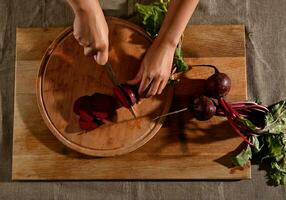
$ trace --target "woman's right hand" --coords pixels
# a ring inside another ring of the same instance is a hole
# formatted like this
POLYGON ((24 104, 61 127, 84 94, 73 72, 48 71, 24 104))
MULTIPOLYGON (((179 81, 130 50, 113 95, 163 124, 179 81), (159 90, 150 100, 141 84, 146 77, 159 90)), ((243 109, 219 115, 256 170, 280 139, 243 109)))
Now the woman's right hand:
POLYGON ((73 33, 76 40, 78 41, 80 45, 84 47, 84 54, 87 56, 94 56, 95 61, 99 64, 102 65, 106 64, 108 57, 108 49, 109 45, 108 38, 108 27, 102 10, 98 1, 99 0, 87 0, 83 1, 79 0, 70 0, 69 2, 74 10, 75 16, 73 27, 74 31, 73 33))

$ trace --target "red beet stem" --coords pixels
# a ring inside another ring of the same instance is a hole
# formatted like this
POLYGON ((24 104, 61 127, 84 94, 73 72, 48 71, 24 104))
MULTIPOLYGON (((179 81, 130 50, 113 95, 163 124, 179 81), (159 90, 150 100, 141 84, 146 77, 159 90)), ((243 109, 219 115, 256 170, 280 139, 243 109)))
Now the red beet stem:
POLYGON ((228 105, 224 100, 223 98, 220 98, 218 99, 220 104, 221 105, 226 117, 227 117, 229 123, 236 133, 248 144, 253 146, 253 145, 240 131, 238 127, 238 123, 237 125, 234 121, 234 118, 235 120, 238 116, 234 113, 232 112, 235 110, 231 109, 231 106, 228 106, 228 105))

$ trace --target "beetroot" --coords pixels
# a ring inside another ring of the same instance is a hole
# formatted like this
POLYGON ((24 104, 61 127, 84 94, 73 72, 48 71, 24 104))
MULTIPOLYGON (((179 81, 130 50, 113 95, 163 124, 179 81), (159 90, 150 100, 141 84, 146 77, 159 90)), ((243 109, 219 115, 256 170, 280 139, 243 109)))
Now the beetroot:
POLYGON ((128 97, 123 91, 120 87, 115 87, 114 86, 113 91, 115 97, 123 107, 130 108, 131 105, 128 99, 128 97))
POLYGON ((88 113, 87 111, 81 110, 80 109, 79 114, 80 118, 83 120, 88 122, 93 121, 93 116, 88 113))
POLYGON ((99 126, 98 124, 92 121, 86 121, 81 118, 79 120, 79 124, 81 129, 89 131, 95 129, 99 126))
POLYGON ((116 99, 120 102, 123 107, 129 108, 135 104, 137 103, 139 96, 138 98, 138 93, 134 91, 137 91, 136 86, 126 85, 128 84, 124 84, 113 88, 113 92, 116 99))
POLYGON ((89 110, 90 108, 90 103, 91 97, 89 96, 83 96, 79 98, 75 101, 73 109, 74 113, 76 113, 77 115, 81 114, 80 113, 79 114, 80 110, 89 110))
POLYGON ((127 98, 130 104, 133 105, 137 103, 139 96, 137 92, 138 90, 137 86, 130 85, 126 84, 123 84, 122 87, 121 87, 127 98))
POLYGON ((108 113, 104 112, 99 112, 93 111, 92 114, 95 118, 102 120, 104 119, 108 119, 109 117, 108 113))
POLYGON ((94 93, 91 97, 91 105, 90 111, 93 112, 100 112, 105 113, 108 115, 112 115, 114 112, 115 111, 117 102, 116 101, 114 98, 114 97, 107 95, 99 93, 94 93))
POLYGON ((210 97, 215 98, 219 99, 218 98, 226 96, 229 92, 231 87, 231 81, 229 77, 226 74, 222 73, 216 72, 206 80, 206 87, 207 95, 210 97))
POLYGON ((199 96, 195 98, 194 98, 191 103, 190 110, 193 114, 195 118, 202 121, 209 120, 216 112, 216 107, 213 103, 211 99, 205 96, 199 96))
POLYGON ((111 96, 109 96, 104 94, 96 93, 95 93, 91 96, 83 96, 76 100, 74 104, 74 108, 73 109, 76 114, 80 116, 79 123, 81 129, 89 131, 94 129, 98 127, 103 124, 103 120, 108 120, 115 111, 116 107, 116 100, 111 96))

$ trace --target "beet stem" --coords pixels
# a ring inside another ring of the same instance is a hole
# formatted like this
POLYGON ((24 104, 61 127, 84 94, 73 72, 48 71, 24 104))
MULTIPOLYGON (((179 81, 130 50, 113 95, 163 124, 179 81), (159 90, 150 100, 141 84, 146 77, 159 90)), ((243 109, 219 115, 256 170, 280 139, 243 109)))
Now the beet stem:
POLYGON ((225 99, 221 98, 218 99, 224 111, 225 115, 227 118, 229 123, 236 133, 247 143, 252 146, 254 145, 243 135, 245 134, 242 134, 237 126, 239 125, 234 122, 234 119, 238 118, 237 117, 235 114, 236 113, 232 113, 233 110, 230 108, 224 100, 225 99))
POLYGON ((200 65, 189 65, 189 67, 209 67, 214 69, 215 71, 215 73, 219 73, 219 71, 217 67, 213 65, 209 65, 204 64, 200 65))

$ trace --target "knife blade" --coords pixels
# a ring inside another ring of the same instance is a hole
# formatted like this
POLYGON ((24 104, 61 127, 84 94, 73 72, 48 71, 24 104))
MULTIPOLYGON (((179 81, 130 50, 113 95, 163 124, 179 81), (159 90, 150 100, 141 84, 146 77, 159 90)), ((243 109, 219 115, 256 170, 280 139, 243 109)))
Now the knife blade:
POLYGON ((111 63, 107 62, 104 67, 105 67, 105 68, 110 80, 111 80, 114 86, 119 86, 121 89, 121 85, 118 80, 113 70, 111 63))
POLYGON ((187 107, 185 108, 183 108, 179 110, 171 111, 173 112, 168 112, 168 113, 157 116, 154 118, 153 117, 153 121, 155 121, 163 117, 164 117, 176 114, 182 112, 186 111, 190 108, 187 107))
MULTIPOLYGON (((124 94, 125 94, 123 90, 122 86, 118 80, 116 76, 114 71, 110 62, 107 62, 104 67, 105 67, 107 74, 109 78, 112 82, 114 86, 119 88, 122 92, 124 94)), ((128 109, 131 113, 135 119, 137 118, 134 108, 133 108, 131 104, 128 109)))

